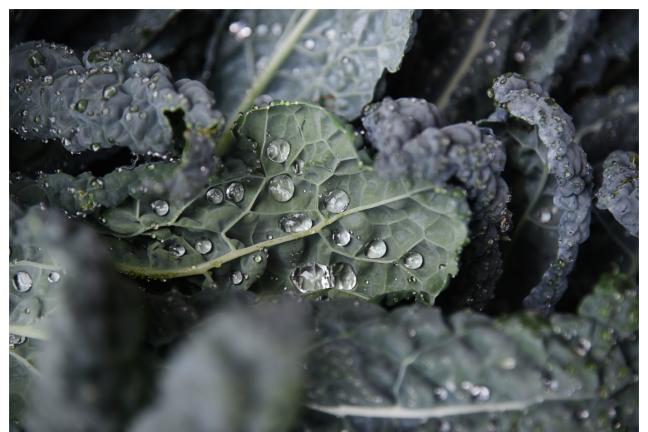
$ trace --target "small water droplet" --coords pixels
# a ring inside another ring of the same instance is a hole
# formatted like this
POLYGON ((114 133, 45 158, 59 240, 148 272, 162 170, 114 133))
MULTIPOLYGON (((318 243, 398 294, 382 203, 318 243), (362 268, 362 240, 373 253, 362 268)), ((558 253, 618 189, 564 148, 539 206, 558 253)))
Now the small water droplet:
POLYGON ((332 269, 332 273, 334 282, 334 287, 339 290, 349 291, 354 289, 357 284, 357 279, 356 274, 353 268, 349 263, 340 262, 333 265, 332 269))
POLYGON ((348 194, 342 190, 335 190, 326 194, 324 201, 326 210, 330 212, 335 214, 340 213, 346 210, 349 204, 350 200, 348 194))
POLYGON ((55 283, 59 281, 61 277, 59 272, 55 271, 53 271, 49 273, 48 278, 48 282, 51 283, 55 283))
POLYGON ((296 159, 291 166, 292 170, 295 175, 300 176, 303 174, 304 162, 304 161, 300 159, 296 159))
POLYGON ((313 222, 311 218, 302 213, 295 213, 295 214, 284 216, 280 219, 280 226, 283 231, 287 233, 302 232, 308 230, 313 227, 313 222))
POLYGON ((206 192, 206 198, 213 204, 218 205, 222 203, 224 199, 224 194, 219 188, 213 187, 206 192))
POLYGON ((81 112, 81 113, 85 112, 86 108, 87 108, 88 102, 86 99, 80 99, 75 105, 75 107, 74 107, 77 112, 81 112))
POLYGON ((106 87, 105 87, 102 94, 104 99, 109 99, 116 95, 117 94, 117 90, 115 86, 111 85, 106 87))
POLYGON ((242 272, 238 270, 236 270, 231 273, 231 280, 232 284, 237 285, 241 284, 244 278, 242 272))
POLYGON ((156 200, 151 203, 151 207, 158 216, 165 216, 169 213, 170 207, 167 201, 161 200, 156 200))
POLYGON ((261 255, 258 254, 254 255, 254 259, 253 257, 254 262, 258 263, 262 262, 263 259, 261 255))
POLYGON ((266 149, 266 154, 269 159, 274 162, 278 163, 282 163, 286 161, 290 153, 291 147, 289 142, 284 139, 280 138, 274 140, 269 143, 266 149))
POLYGON ((409 269, 415 270, 421 268, 423 264, 424 260, 422 254, 415 252, 409 252, 404 258, 404 266, 409 269))
POLYGON ((43 55, 40 51, 34 50, 33 50, 29 52, 28 57, 28 61, 31 67, 35 69, 36 68, 45 64, 45 59, 43 55))
POLYGON ((24 271, 18 271, 14 276, 13 281, 15 290, 19 292, 27 292, 32 288, 33 282, 30 274, 24 271))
POLYGON ((289 175, 285 174, 281 174, 272 178, 269 182, 268 189, 271 195, 276 201, 281 202, 287 202, 293 197, 295 189, 294 183, 292 179, 289 175))
POLYGON ((351 234, 348 230, 344 229, 343 230, 334 232, 332 235, 332 240, 336 245, 340 247, 344 247, 348 245, 351 241, 351 234))
POLYGON ((312 39, 307 39, 304 43, 305 48, 308 50, 312 50, 315 48, 316 44, 314 40, 312 39))
POLYGON ((374 259, 378 259, 384 257, 387 251, 387 247, 386 243, 382 240, 373 240, 367 244, 365 248, 365 254, 367 258, 374 259))
POLYGON ((552 214, 550 210, 545 208, 540 211, 540 222, 545 224, 550 222, 552 218, 552 214))
POLYGON ((294 287, 303 293, 307 293, 332 288, 334 284, 333 281, 333 277, 330 270, 327 266, 317 263, 310 263, 296 268, 291 274, 290 279, 294 287))
POLYGON ((42 81, 43 85, 48 86, 52 84, 53 82, 53 77, 50 75, 46 75, 41 77, 41 83, 42 81))
POLYGON ((208 239, 203 239, 198 241, 197 241, 195 245, 195 248, 197 252, 203 255, 207 254, 211 251, 213 246, 211 241, 208 239))
POLYGON ((173 245, 169 246, 169 251, 176 257, 180 257, 184 256, 186 252, 186 248, 183 246, 179 244, 171 244, 173 245))
POLYGON ((242 201, 244 197, 245 190, 243 185, 239 182, 233 182, 227 187, 226 191, 226 195, 228 199, 236 203, 238 203, 242 201))

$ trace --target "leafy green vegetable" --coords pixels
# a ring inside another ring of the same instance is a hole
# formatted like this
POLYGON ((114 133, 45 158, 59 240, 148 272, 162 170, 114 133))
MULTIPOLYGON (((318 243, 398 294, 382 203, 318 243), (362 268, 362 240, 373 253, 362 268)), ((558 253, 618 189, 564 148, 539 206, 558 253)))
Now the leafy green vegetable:
MULTIPOLYGON (((574 141, 575 129, 570 118, 555 101, 548 97, 537 83, 525 80, 514 73, 497 78, 490 93, 499 108, 508 116, 530 125, 531 129, 513 125, 510 134, 517 144, 510 152, 510 160, 524 176, 523 186, 526 197, 524 212, 515 223, 511 251, 516 247, 535 248, 541 257, 535 257, 530 275, 521 280, 530 279, 534 286, 525 300, 526 307, 547 311, 552 308, 563 295, 567 287, 567 276, 572 269, 577 256, 579 244, 585 241, 589 235, 591 200, 591 168, 581 147, 574 141), (543 272, 540 276, 538 270, 543 272)), ((530 270, 516 262, 514 266, 523 274, 530 270)))
POLYGON ((173 172, 173 165, 165 163, 141 166, 132 170, 118 170, 100 179, 85 174, 75 179, 62 173, 45 176, 35 185, 15 188, 18 196, 37 195, 31 201, 45 200, 70 212, 95 210, 94 218, 116 238, 111 242, 118 268, 125 273, 142 277, 167 279, 198 275, 212 278, 217 285, 248 287, 258 279, 259 290, 270 292, 287 289, 322 294, 326 288, 337 288, 331 294, 345 293, 367 299, 398 292, 402 294, 421 293, 429 302, 445 287, 450 275, 456 274, 458 255, 466 239, 469 214, 464 193, 456 189, 446 189, 425 180, 386 180, 364 163, 354 146, 354 136, 350 129, 319 107, 300 103, 281 103, 251 110, 242 117, 237 126, 237 150, 240 160, 233 157, 206 189, 186 200, 171 200, 163 191, 145 186, 155 184, 173 172), (318 288, 299 285, 299 280, 307 265, 316 263, 323 266, 317 277, 324 284, 318 288), (423 261, 415 265, 407 262, 413 256, 423 261))
MULTIPOLYGON (((223 110, 229 116, 230 130, 238 114, 268 99, 297 100, 319 103, 334 113, 349 120, 358 117, 363 106, 372 100, 376 84, 385 71, 395 72, 399 66, 412 31, 413 13, 408 10, 308 10, 242 10, 224 14, 213 63, 218 68, 210 81, 223 110)), ((227 132, 223 139, 229 140, 227 132)))
POLYGON ((619 290, 632 283, 620 275, 609 275, 596 287, 595 292, 584 300, 577 315, 554 315, 549 323, 536 316, 525 314, 497 320, 469 312, 459 312, 447 319, 437 310, 416 305, 387 312, 377 307, 359 302, 339 301, 315 305, 315 323, 318 340, 308 354, 305 429, 312 430, 487 430, 492 427, 505 430, 635 430, 638 421, 636 405, 627 405, 625 398, 637 397, 637 352, 626 352, 626 346, 638 337, 638 299, 636 289, 619 290))

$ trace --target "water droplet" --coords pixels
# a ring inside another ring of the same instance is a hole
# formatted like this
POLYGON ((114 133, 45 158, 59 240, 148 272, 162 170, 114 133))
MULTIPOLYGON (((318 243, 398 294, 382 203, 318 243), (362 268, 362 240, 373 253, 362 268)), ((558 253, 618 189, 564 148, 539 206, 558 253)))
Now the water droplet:
POLYGON ((261 263, 263 259, 261 255, 257 254, 253 257, 254 262, 259 263, 261 263))
POLYGON ((423 257, 420 253, 416 252, 411 252, 404 257, 404 266, 409 269, 415 270, 422 267, 424 261, 423 257))
POLYGON ((248 26, 245 22, 240 21, 236 21, 229 25, 229 31, 234 35, 236 40, 241 41, 247 39, 252 33, 252 28, 248 26))
POLYGON ((53 82, 53 77, 50 75, 46 75, 41 77, 41 83, 42 81, 43 85, 48 86, 52 84, 53 82))
POLYGON ((514 53, 514 60, 519 63, 523 63, 526 59, 524 52, 520 51, 518 51, 514 53))
POLYGON ((513 357, 505 357, 505 358, 501 360, 500 365, 501 368, 507 370, 513 370, 517 366, 517 362, 515 358, 513 357))
POLYGON ((281 202, 286 202, 290 200, 294 195, 295 187, 292 179, 289 175, 284 174, 273 177, 269 182, 268 189, 271 195, 276 201, 281 202))
POLYGON ((374 259, 378 259, 384 257, 387 251, 387 247, 386 243, 382 240, 373 240, 366 245, 365 250, 365 254, 367 258, 374 259))
POLYGON ((45 64, 45 59, 41 52, 33 49, 28 55, 28 61, 31 67, 35 69, 36 68, 45 64))
POLYGON ((105 87, 102 94, 104 99, 109 99, 116 95, 117 94, 117 90, 115 86, 111 85, 106 87, 105 87))
POLYGON ((314 40, 312 39, 307 39, 304 43, 305 48, 308 50, 312 50, 315 48, 316 44, 314 40))
POLYGON ((357 284, 357 279, 356 274, 353 268, 349 263, 340 262, 333 265, 332 269, 332 273, 334 282, 334 287, 339 290, 349 291, 354 289, 357 284))
POLYGON ((55 283, 59 281, 61 277, 59 272, 53 271, 49 273, 48 278, 48 282, 51 283, 55 283))
POLYGON ((226 195, 228 199, 236 203, 243 201, 245 191, 244 186, 239 182, 233 182, 227 187, 226 191, 226 195))
POLYGON ((11 334, 10 332, 9 337, 9 344, 10 348, 12 348, 18 345, 20 345, 26 342, 26 337, 19 335, 11 334))
POLYGON ((347 246, 350 242, 352 237, 349 231, 345 229, 342 229, 344 230, 334 232, 332 235, 332 240, 336 245, 340 247, 343 247, 347 246))
POLYGON ((179 244, 171 244, 173 245, 169 246, 169 251, 176 257, 180 257, 184 256, 186 252, 186 248, 183 246, 179 244))
POLYGON ((224 194, 223 193, 219 188, 213 187, 206 192, 206 198, 213 204, 218 205, 222 203, 224 198, 224 194))
POLYGON ((196 251, 203 255, 207 254, 211 251, 213 246, 211 241, 208 239, 203 239, 196 242, 195 247, 196 251))
POLYGON ((88 102, 86 99, 80 99, 75 105, 74 107, 77 112, 85 112, 86 108, 87 108, 88 102))
POLYGON ((552 218, 552 214, 550 210, 545 208, 540 211, 540 222, 545 224, 550 222, 552 218))
POLYGON ((236 270, 231 273, 231 280, 232 284, 237 285, 241 284, 244 278, 242 272, 238 270, 236 270))
POLYGON ((333 281, 333 277, 328 266, 317 263, 310 263, 301 267, 297 267, 291 274, 290 279, 294 287, 303 293, 307 293, 332 288, 334 284, 333 281))
POLYGON ((331 42, 335 40, 336 36, 336 30, 332 28, 328 29, 324 32, 326 38, 331 42))
POLYGON ((13 281, 15 290, 19 292, 25 292, 29 291, 32 287, 33 283, 31 276, 27 272, 23 271, 18 271, 14 276, 13 281))
POLYGON ((294 174, 300 177, 303 173, 304 163, 304 161, 300 159, 296 159, 293 163, 291 167, 294 174))
POLYGON ((170 207, 167 201, 161 200, 157 200, 151 203, 151 207, 158 216, 165 216, 169 213, 170 207))
POLYGON ((311 218, 302 213, 298 213, 290 215, 284 216, 280 219, 280 226, 283 231, 287 233, 302 232, 308 230, 313 227, 313 222, 311 218))
POLYGON ((289 142, 284 139, 279 138, 274 140, 269 143, 266 149, 266 153, 269 159, 274 162, 278 163, 282 163, 286 161, 290 153, 291 147, 289 142))
POLYGON ((342 190, 335 190, 326 194, 324 199, 326 210, 330 212, 335 214, 340 213, 346 210, 349 204, 350 200, 348 194, 342 190))

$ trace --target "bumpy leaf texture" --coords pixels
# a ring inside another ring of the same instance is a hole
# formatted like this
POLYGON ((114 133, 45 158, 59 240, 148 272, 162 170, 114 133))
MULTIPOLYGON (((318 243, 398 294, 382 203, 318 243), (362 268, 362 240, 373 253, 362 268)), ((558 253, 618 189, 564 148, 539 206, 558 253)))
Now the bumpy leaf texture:
POLYGON ((523 314, 498 320, 464 311, 445 319, 439 310, 415 305, 389 312, 369 304, 339 301, 315 304, 315 326, 319 341, 310 352, 307 367, 306 412, 301 430, 335 430, 364 431, 387 430, 417 431, 532 430, 638 430, 638 352, 632 348, 638 338, 638 299, 636 287, 624 277, 618 274, 607 276, 582 303, 577 315, 552 315, 549 323, 535 315, 523 314))
POLYGON ((191 334, 191 339, 179 347, 168 363, 161 378, 157 400, 133 421, 132 432, 165 432, 250 431, 269 432, 289 430, 299 407, 302 374, 301 359, 307 332, 302 309, 291 303, 275 305, 267 303, 261 307, 217 312, 191 334))
POLYGON ((505 206, 510 199, 507 185, 501 177, 506 160, 506 154, 502 145, 489 130, 466 123, 442 127, 443 122, 437 108, 421 99, 404 99, 393 100, 387 97, 383 102, 368 106, 362 119, 368 141, 379 151, 376 157, 376 167, 379 173, 389 178, 407 177, 422 178, 443 186, 457 181, 466 188, 472 212, 470 227, 470 242, 463 251, 459 274, 453 282, 453 303, 457 306, 469 305, 481 309, 493 297, 496 283, 501 273, 502 264, 498 243, 502 234, 506 233, 510 226, 510 213, 505 206))
POLYGON ((210 81, 210 86, 222 102, 221 108, 231 118, 250 108, 253 103, 262 103, 264 98, 305 101, 319 103, 334 113, 349 120, 358 117, 363 106, 372 100, 377 83, 385 71, 394 72, 398 69, 412 31, 413 24, 413 10, 236 10, 224 15, 220 26, 222 32, 214 50, 213 64, 217 72, 210 81))
POLYGON ((511 152, 513 164, 525 174, 525 187, 528 197, 525 211, 517 222, 511 247, 521 247, 538 250, 538 256, 534 258, 538 266, 542 266, 545 261, 549 261, 548 266, 524 301, 526 307, 548 312, 562 296, 567 287, 567 276, 573 267, 578 251, 579 244, 588 239, 591 207, 591 168, 581 147, 575 141, 575 129, 570 117, 550 98, 545 94, 539 84, 527 80, 516 74, 507 74, 494 81, 490 94, 504 118, 509 117, 530 125, 533 129, 518 129, 510 132, 517 144, 511 152), (525 238, 523 247, 519 243, 521 238, 525 238), (536 242, 528 239, 541 238, 536 242), (546 250, 538 249, 541 244, 546 250), (548 202, 549 198, 553 203, 552 207, 548 202))
POLYGON ((349 295, 365 299, 374 299, 388 294, 403 295, 419 294, 431 302, 457 271, 458 257, 467 238, 467 225, 470 213, 463 190, 422 179, 385 179, 363 160, 355 147, 355 136, 351 129, 320 107, 301 103, 280 103, 250 110, 238 121, 236 153, 227 158, 218 175, 212 178, 208 187, 187 199, 171 199, 167 191, 146 186, 172 174, 175 168, 169 162, 143 165, 131 170, 121 169, 99 179, 86 174, 76 178, 62 174, 46 175, 35 182, 27 179, 14 183, 12 191, 20 199, 32 204, 43 202, 66 209, 70 213, 95 211, 90 216, 107 233, 119 270, 135 276, 162 279, 201 275, 218 287, 251 288, 264 293, 288 291, 308 295, 349 295))
MULTIPOLYGON (((140 352, 142 325, 136 289, 117 275, 108 263, 108 252, 100 246, 98 236, 90 229, 68 225, 62 216, 34 208, 17 225, 37 229, 31 234, 40 233, 38 245, 52 255, 65 272, 49 291, 49 295, 58 297, 58 307, 48 316, 37 316, 47 322, 47 341, 37 357, 36 365, 40 371, 34 387, 29 389, 29 414, 26 419, 28 431, 68 431, 73 430, 122 431, 127 420, 143 401, 146 391, 146 378, 149 374, 144 370, 140 352)), ((35 300, 48 299, 42 295, 33 296, 35 300)), ((42 314, 41 309, 23 313, 42 314)))
POLYGON ((146 55, 138 55, 125 51, 108 51, 100 47, 92 48, 85 53, 81 62, 68 47, 44 42, 27 42, 12 48, 10 56, 10 127, 24 137, 43 140, 61 139, 69 151, 95 150, 116 146, 128 147, 133 153, 171 155, 178 152, 175 136, 187 129, 208 136, 220 133, 223 117, 213 107, 213 97, 201 83, 189 80, 181 80, 174 83, 168 69, 146 55), (169 115, 174 112, 181 113, 181 126, 173 125, 169 115))
POLYGON ((637 153, 620 151, 611 152, 603 164, 602 183, 596 194, 598 208, 609 210, 617 221, 633 236, 638 237, 639 233, 639 157, 637 153))

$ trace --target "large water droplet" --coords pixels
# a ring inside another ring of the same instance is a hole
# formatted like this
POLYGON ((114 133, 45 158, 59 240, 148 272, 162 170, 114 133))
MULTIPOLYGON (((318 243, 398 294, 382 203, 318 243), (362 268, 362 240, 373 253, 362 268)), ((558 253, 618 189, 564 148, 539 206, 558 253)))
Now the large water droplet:
POLYGON ((324 198, 325 207, 327 211, 337 214, 342 212, 346 210, 349 204, 350 200, 348 194, 342 190, 335 190, 326 194, 324 198))
POLYGON ((32 287, 33 283, 31 276, 27 272, 23 271, 18 271, 14 276, 13 281, 15 290, 19 292, 25 292, 29 291, 32 287))
POLYGON ((233 182, 227 187, 226 191, 226 195, 228 199, 236 203, 243 201, 245 191, 244 186, 239 182, 233 182))
POLYGON ((224 194, 223 193, 219 188, 213 187, 206 192, 206 198, 213 204, 218 205, 222 203, 224 198, 224 194))
POLYGON ((53 271, 49 273, 48 278, 48 282, 51 283, 55 283, 59 281, 61 277, 59 272, 55 271, 53 271))
POLYGON ((384 257, 387 251, 387 247, 386 243, 382 240, 373 240, 367 244, 365 250, 365 254, 367 258, 374 259, 378 259, 384 257))
POLYGON ((212 249, 213 246, 211 241, 208 239, 203 239, 196 242, 195 247, 196 251, 203 255, 209 253, 212 249))
POLYGON ((170 208, 168 202, 163 200, 156 200, 151 203, 151 207, 158 216, 166 216, 169 212, 170 208))
POLYGON ((283 231, 287 233, 302 232, 312 228, 313 224, 313 220, 304 214, 300 213, 284 216, 280 220, 280 226, 283 231))
POLYGON ((232 272, 230 277, 231 279, 232 284, 236 285, 240 285, 242 282, 244 278, 244 277, 241 271, 237 270, 236 270, 232 272))
POLYGON ((291 147, 289 142, 284 139, 279 138, 272 141, 267 145, 266 152, 267 157, 272 161, 278 163, 282 163, 286 161, 290 153, 291 147))
POLYGON ((293 181, 289 175, 284 174, 273 177, 269 182, 268 189, 272 197, 277 201, 282 202, 286 202, 290 200, 294 195, 295 187, 293 181))
POLYGON ((11 334, 10 332, 9 337, 9 344, 10 348, 12 348, 18 345, 20 345, 26 342, 26 337, 19 335, 11 334))
POLYGON ((343 230, 334 232, 332 235, 332 239, 335 244, 340 247, 344 247, 346 246, 350 243, 351 239, 351 234, 348 230, 344 229, 343 230))
POLYGON ((416 252, 409 252, 404 258, 404 266, 409 269, 415 270, 420 268, 423 264, 423 257, 420 253, 416 252))
POLYGON ((297 267, 292 273, 290 278, 293 286, 303 293, 307 293, 332 288, 334 284, 333 281, 333 277, 330 270, 327 266, 317 263, 310 263, 301 267, 297 267))
POLYGON ((357 279, 356 274, 353 268, 349 263, 340 262, 333 265, 332 270, 333 277, 334 281, 334 287, 337 289, 347 291, 352 290, 356 287, 357 283, 357 279))

